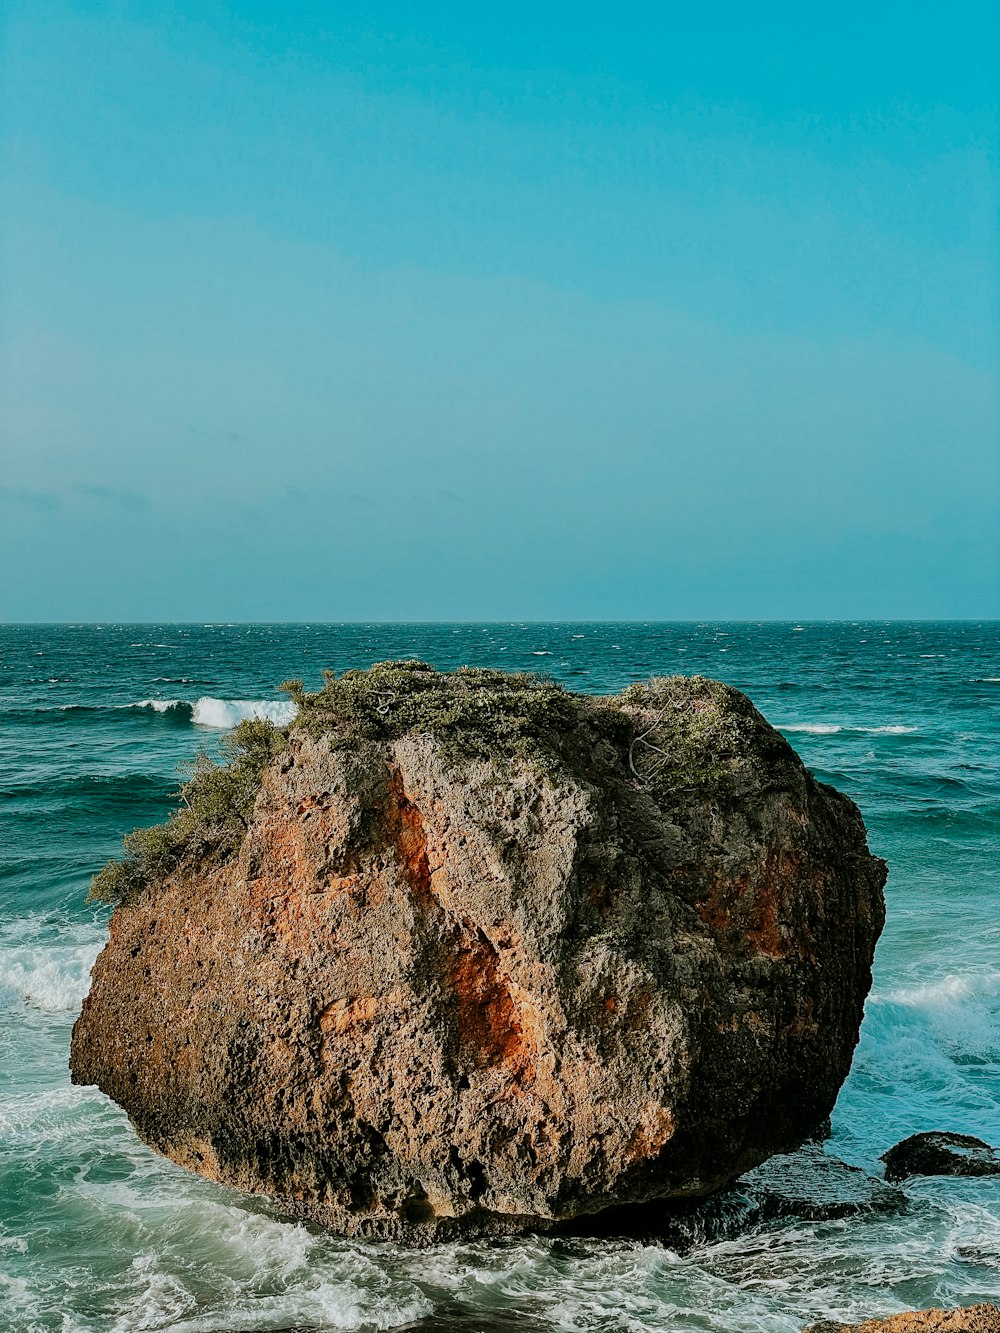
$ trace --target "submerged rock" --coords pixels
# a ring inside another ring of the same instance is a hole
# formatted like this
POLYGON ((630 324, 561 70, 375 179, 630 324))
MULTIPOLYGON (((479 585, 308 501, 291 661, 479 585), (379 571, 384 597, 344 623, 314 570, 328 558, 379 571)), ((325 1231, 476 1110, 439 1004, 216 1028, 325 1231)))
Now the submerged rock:
POLYGON ((214 857, 206 834, 188 858, 117 908, 72 1040, 73 1080, 96 1084, 123 1106, 146 1143, 207 1177, 272 1196, 283 1208, 340 1232, 413 1240, 559 1226, 616 1206, 702 1197, 809 1137, 828 1114, 852 1059, 883 913, 884 863, 869 855, 860 814, 849 799, 813 779, 788 745, 737 690, 698 678, 655 681, 610 699, 571 695, 544 681, 475 670, 443 675, 411 662, 347 674, 301 702, 285 748, 267 763, 242 843, 214 857))
POLYGON ((896 1213, 906 1211, 909 1205, 906 1195, 865 1172, 815 1148, 807 1148, 792 1156, 775 1156, 746 1177, 741 1183, 759 1202, 764 1219, 787 1217, 813 1221, 834 1220, 857 1215, 896 1213))
POLYGON ((1000 1176, 1000 1155, 989 1144, 972 1136, 943 1132, 926 1132, 913 1135, 902 1141, 883 1155, 886 1181, 900 1181, 912 1175, 988 1176, 1000 1176))
POLYGON ((994 1304, 981 1304, 947 1310, 933 1308, 915 1312, 906 1312, 884 1319, 873 1319, 855 1325, 825 1321, 811 1325, 802 1333, 1000 1333, 1000 1310, 994 1304))
POLYGON ((670 1201, 623 1205, 565 1225, 560 1230, 577 1234, 632 1237, 647 1242, 660 1242, 683 1254, 696 1247, 742 1237, 782 1220, 827 1221, 866 1215, 906 1212, 910 1205, 905 1193, 827 1153, 811 1142, 793 1155, 776 1155, 741 1178, 734 1186, 700 1202, 683 1205, 670 1201))

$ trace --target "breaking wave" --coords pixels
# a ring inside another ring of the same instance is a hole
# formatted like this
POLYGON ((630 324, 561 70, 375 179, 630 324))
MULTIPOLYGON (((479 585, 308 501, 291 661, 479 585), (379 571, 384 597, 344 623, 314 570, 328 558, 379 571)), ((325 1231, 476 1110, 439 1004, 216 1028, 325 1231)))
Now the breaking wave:
POLYGON ((76 1011, 89 987, 90 972, 103 941, 103 932, 93 925, 81 923, 57 926, 38 915, 14 920, 0 930, 0 1010, 8 1010, 19 1004, 52 1013, 76 1011))
POLYGON ((68 722, 89 722, 98 716, 104 721, 123 720, 130 714, 144 712, 169 720, 219 729, 232 728, 243 719, 266 718, 278 726, 288 725, 297 714, 297 706, 289 700, 260 700, 222 699, 203 695, 194 702, 182 699, 145 698, 125 705, 103 705, 67 704, 3 710, 5 720, 68 722))
POLYGON ((223 729, 234 727, 241 721, 249 719, 268 719, 277 726, 285 726, 293 721, 297 713, 297 706, 290 701, 246 700, 225 700, 205 696, 199 699, 193 706, 192 721, 201 726, 223 729))
POLYGON ((913 725, 893 724, 873 726, 848 726, 830 723, 806 723, 778 724, 778 729, 784 732, 796 732, 820 735, 831 735, 845 732, 857 734, 888 735, 904 735, 916 733, 919 729, 913 725))
POLYGON ((160 714, 175 714, 183 716, 197 725, 215 729, 228 729, 234 727, 242 720, 267 718, 277 726, 284 726, 293 721, 297 713, 297 706, 289 700, 228 700, 204 696, 193 703, 182 700, 145 699, 128 707, 135 709, 148 709, 160 714))
POLYGON ((801 723, 799 724, 789 724, 781 725, 779 729, 785 732, 800 732, 821 735, 840 733, 843 729, 840 725, 821 723, 801 723))

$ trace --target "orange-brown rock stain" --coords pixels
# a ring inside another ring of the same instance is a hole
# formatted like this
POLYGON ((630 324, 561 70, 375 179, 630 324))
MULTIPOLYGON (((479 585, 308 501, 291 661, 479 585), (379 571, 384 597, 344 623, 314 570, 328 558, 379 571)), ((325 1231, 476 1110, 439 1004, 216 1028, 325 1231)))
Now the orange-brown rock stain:
POLYGON ((531 1052, 524 1028, 507 979, 501 975, 499 954, 482 933, 465 937, 446 972, 447 985, 457 1001, 457 1028, 461 1044, 477 1065, 507 1065, 523 1076, 528 1071, 527 1058, 531 1052))
POLYGON ((666 1107, 655 1105, 645 1107, 643 1117, 633 1132, 625 1148, 623 1165, 628 1166, 657 1155, 672 1138, 676 1128, 674 1117, 666 1107))
POLYGON ((455 1029, 462 1059, 474 1067, 503 1067, 509 1072, 515 1089, 529 1087, 535 1079, 534 1057, 540 1043, 528 1029, 535 1026, 514 997, 510 978, 504 973, 500 952, 481 929, 473 929, 467 921, 451 921, 442 900, 447 901, 445 851, 429 844, 426 824, 420 809, 407 795, 398 769, 391 768, 388 781, 389 805, 388 829, 400 868, 413 897, 415 910, 433 918, 432 931, 441 946, 440 979, 445 1000, 451 996, 456 1016, 455 1029))
POLYGON ((813 958, 812 944, 807 923, 793 924, 786 919, 787 905, 801 896, 804 854, 794 849, 768 847, 759 873, 739 876, 717 875, 710 883, 706 892, 694 901, 694 907, 700 918, 719 938, 720 944, 746 948, 748 941, 755 953, 777 960, 793 955, 800 958, 813 958))
POLYGON ((390 772, 389 789, 391 802, 389 832, 394 840, 396 852, 404 874, 413 894, 419 901, 424 902, 431 897, 431 877, 426 830, 420 810, 404 793, 401 775, 396 769, 390 772))

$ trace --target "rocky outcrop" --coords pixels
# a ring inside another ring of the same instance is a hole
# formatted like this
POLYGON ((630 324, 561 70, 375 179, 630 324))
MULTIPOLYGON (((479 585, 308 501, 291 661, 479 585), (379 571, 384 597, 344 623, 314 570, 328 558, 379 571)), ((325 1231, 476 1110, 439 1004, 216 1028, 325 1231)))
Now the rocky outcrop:
POLYGON ((808 1326, 802 1333, 1000 1333, 1000 1309, 990 1303, 945 1310, 934 1308, 916 1312, 906 1312, 884 1319, 874 1319, 850 1325, 826 1321, 808 1326))
POLYGON ((225 860, 191 859, 117 909, 72 1041, 73 1080, 98 1085, 124 1107, 144 1140, 174 1160, 217 1180, 274 1197, 286 1210, 342 1232, 420 1241, 450 1235, 565 1226, 617 1205, 702 1197, 809 1136, 829 1113, 853 1055, 883 910, 884 864, 869 854, 857 807, 811 777, 788 745, 737 691, 698 678, 657 681, 610 700, 571 695, 543 682, 473 671, 441 676, 418 664, 393 664, 329 681, 322 694, 305 696, 285 749, 266 767, 242 846, 225 860))
POLYGON ((969 1177, 1000 1176, 1000 1156, 987 1142, 971 1136, 944 1132, 926 1132, 913 1135, 897 1144, 883 1156, 886 1181, 900 1181, 912 1175, 944 1175, 969 1177))

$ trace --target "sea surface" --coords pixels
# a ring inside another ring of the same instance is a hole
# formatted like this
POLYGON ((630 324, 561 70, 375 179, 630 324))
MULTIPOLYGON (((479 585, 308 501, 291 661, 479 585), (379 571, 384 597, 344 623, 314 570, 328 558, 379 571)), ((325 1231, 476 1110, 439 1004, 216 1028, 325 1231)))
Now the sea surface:
POLYGON ((836 1165, 839 1160, 879 1177, 881 1153, 915 1130, 946 1129, 1000 1142, 1000 629, 997 623, 679 624, 511 624, 478 625, 119 625, 9 626, 1 629, 0 736, 4 821, 0 883, 0 1327, 5 1333, 266 1330, 663 1330, 792 1333, 814 1318, 855 1318, 907 1308, 1000 1299, 1000 1180, 910 1179, 893 1195, 836 1165), (183 766, 250 713, 287 721, 293 708, 275 687, 290 676, 318 688, 321 673, 399 657, 424 659, 444 669, 469 664, 545 671, 574 690, 607 693, 654 674, 707 674, 741 687, 798 750, 815 775, 853 796, 864 813, 873 850, 889 861, 888 914, 855 1063, 835 1109, 830 1140, 777 1162, 778 1186, 745 1180, 675 1247, 633 1240, 528 1239, 443 1245, 427 1251, 346 1242, 282 1218, 267 1202, 208 1183, 155 1156, 138 1142, 123 1113, 96 1090, 71 1086, 66 1068, 71 1028, 107 930, 107 909, 84 902, 89 876, 118 849, 123 832, 165 818, 183 766), (834 1199, 854 1188, 858 1210, 761 1206, 785 1180, 827 1179, 834 1199))

